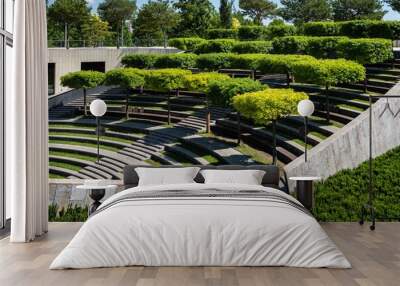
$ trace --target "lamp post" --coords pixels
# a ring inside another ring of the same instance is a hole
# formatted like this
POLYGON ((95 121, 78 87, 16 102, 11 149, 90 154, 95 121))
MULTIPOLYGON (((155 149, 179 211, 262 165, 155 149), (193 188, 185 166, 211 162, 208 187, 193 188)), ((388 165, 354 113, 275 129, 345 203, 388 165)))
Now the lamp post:
POLYGON ((107 110, 107 106, 105 102, 103 100, 97 99, 93 101, 92 102, 90 106, 90 111, 92 115, 96 117, 96 121, 97 129, 96 127, 97 143, 97 163, 99 163, 100 157, 100 146, 99 148, 100 142, 100 135, 105 132, 101 128, 100 122, 100 118, 105 114, 107 110))
POLYGON ((305 153, 305 162, 307 162, 307 145, 308 121, 308 117, 312 115, 314 112, 315 108, 314 104, 311 100, 307 99, 299 102, 298 107, 298 113, 302 116, 304 117, 304 121, 305 129, 304 134, 305 150, 304 155, 305 153))

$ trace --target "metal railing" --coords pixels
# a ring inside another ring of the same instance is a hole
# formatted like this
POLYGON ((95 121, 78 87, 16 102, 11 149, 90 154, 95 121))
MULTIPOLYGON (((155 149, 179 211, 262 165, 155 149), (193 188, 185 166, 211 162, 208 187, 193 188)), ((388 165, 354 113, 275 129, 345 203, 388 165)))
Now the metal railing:
POLYGON ((119 46, 128 47, 153 47, 155 46, 168 47, 168 43, 167 39, 155 39, 151 38, 143 39, 135 38, 130 41, 126 41, 123 43, 118 44, 117 40, 113 41, 112 40, 102 41, 98 41, 76 40, 67 40, 69 41, 61 40, 48 40, 48 48, 81 48, 112 47, 121 47, 119 46))

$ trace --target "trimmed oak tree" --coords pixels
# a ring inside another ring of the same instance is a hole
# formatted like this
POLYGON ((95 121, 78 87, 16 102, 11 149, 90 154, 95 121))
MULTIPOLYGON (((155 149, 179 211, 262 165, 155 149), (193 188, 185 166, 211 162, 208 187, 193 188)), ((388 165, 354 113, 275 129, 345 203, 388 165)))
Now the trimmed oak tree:
POLYGON ((131 68, 119 68, 108 71, 105 75, 104 85, 117 85, 128 90, 126 94, 126 99, 125 108, 126 118, 129 119, 129 90, 131 90, 143 86, 145 82, 144 79, 144 75, 145 71, 137 69, 131 68))
POLYGON ((300 101, 309 98, 304 92, 296 92, 291 89, 276 89, 268 88, 262 91, 242 94, 243 95, 238 95, 233 98, 233 105, 236 110, 246 118, 250 119, 256 124, 266 126, 272 123, 273 133, 273 164, 277 164, 276 122, 279 119, 297 113, 297 106, 300 101))
POLYGON ((171 125, 171 114, 170 97, 171 91, 174 91, 177 96, 179 95, 179 90, 183 89, 185 86, 184 76, 191 74, 191 72, 187 70, 177 69, 162 69, 158 70, 151 70, 145 73, 145 86, 156 91, 165 92, 167 93, 168 118, 168 124, 171 125))
POLYGON ((95 71, 80 71, 76 72, 72 72, 65 75, 61 77, 61 86, 68 87, 72 89, 83 89, 83 95, 84 101, 83 103, 84 115, 87 116, 87 89, 96 87, 100 85, 104 82, 105 77, 104 73, 99 72, 95 71))

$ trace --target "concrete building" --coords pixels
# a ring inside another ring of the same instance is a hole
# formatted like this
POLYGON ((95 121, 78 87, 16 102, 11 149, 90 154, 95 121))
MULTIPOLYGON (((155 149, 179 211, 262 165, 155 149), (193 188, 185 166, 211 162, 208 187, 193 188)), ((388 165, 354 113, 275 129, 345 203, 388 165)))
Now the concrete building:
POLYGON ((140 53, 176 53, 181 51, 175 48, 151 47, 131 47, 116 49, 118 48, 99 47, 101 48, 72 48, 68 49, 62 48, 49 48, 48 56, 49 70, 49 95, 59 94, 69 90, 67 88, 60 85, 60 77, 70 72, 85 70, 95 70, 104 72, 120 66, 121 59, 125 54, 140 53))

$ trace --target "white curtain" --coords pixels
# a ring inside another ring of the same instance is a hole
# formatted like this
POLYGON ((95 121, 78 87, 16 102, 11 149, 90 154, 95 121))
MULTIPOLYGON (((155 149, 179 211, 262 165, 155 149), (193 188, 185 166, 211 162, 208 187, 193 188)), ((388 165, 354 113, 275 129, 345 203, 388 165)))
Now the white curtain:
POLYGON ((15 4, 15 22, 14 45, 15 67, 14 71, 15 77, 15 93, 12 98, 8 98, 6 118, 6 149, 7 187, 11 187, 11 233, 10 242, 28 242, 48 231, 48 121, 47 78, 47 34, 45 0, 17 0, 15 4))

